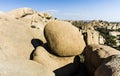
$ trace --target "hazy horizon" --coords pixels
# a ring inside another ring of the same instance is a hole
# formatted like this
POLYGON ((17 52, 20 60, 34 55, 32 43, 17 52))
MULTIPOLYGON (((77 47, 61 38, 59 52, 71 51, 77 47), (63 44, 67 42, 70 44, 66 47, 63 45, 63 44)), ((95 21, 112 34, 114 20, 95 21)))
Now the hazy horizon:
POLYGON ((37 11, 48 12, 52 14, 53 16, 59 18, 57 19, 72 20, 100 20, 111 21, 115 21, 120 22, 120 0, 3 0, 3 1, 1 0, 0 5, 0 11, 6 12, 12 10, 16 9, 17 8, 28 7, 33 9, 37 11))

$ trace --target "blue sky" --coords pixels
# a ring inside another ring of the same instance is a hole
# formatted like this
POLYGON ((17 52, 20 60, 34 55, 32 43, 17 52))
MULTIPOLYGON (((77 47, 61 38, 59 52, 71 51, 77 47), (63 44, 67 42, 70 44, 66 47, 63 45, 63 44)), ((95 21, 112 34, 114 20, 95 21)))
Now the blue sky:
POLYGON ((0 11, 6 12, 17 8, 26 7, 32 8, 37 11, 43 11, 50 12, 53 16, 61 19, 65 19, 80 20, 98 20, 115 21, 120 21, 120 0, 0 0, 0 11))

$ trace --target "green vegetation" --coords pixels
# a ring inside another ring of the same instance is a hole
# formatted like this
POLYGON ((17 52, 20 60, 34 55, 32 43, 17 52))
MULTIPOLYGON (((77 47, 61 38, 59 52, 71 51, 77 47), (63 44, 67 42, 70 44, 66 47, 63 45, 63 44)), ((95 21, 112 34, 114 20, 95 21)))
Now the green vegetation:
POLYGON ((72 24, 80 29, 82 29, 84 25, 85 27, 87 22, 80 20, 82 21, 72 21, 72 24))
POLYGON ((84 63, 85 59, 85 56, 82 54, 79 55, 80 61, 82 63, 84 63))
MULTIPOLYGON (((99 22, 94 21, 90 21, 89 23, 89 21, 85 21, 81 20, 82 21, 72 21, 72 24, 80 29, 84 29, 82 30, 86 29, 84 28, 88 29, 90 23, 91 27, 94 27, 95 30, 100 32, 100 35, 103 36, 104 40, 105 38, 105 45, 111 46, 112 47, 116 46, 116 37, 108 34, 110 33, 108 32, 113 31, 119 31, 120 33, 120 28, 115 30, 116 29, 107 29, 107 25, 106 27, 99 26, 101 27, 98 26, 100 22, 101 23, 104 25, 104 23, 108 25, 109 27, 109 24, 116 24, 116 22, 110 22, 99 20, 99 22), (93 25, 95 26, 92 26, 93 25)), ((69 22, 71 22, 70 20, 69 22)))
POLYGON ((112 47, 116 46, 116 39, 115 41, 116 37, 115 36, 109 35, 109 31, 111 31, 106 28, 97 28, 96 30, 100 32, 100 33, 104 38, 106 40, 105 44, 111 46, 112 47))
POLYGON ((120 28, 116 31, 119 31, 120 33, 120 28))
POLYGON ((116 39, 115 41, 116 37, 115 36, 109 35, 106 40, 106 44, 113 47, 116 46, 116 39))

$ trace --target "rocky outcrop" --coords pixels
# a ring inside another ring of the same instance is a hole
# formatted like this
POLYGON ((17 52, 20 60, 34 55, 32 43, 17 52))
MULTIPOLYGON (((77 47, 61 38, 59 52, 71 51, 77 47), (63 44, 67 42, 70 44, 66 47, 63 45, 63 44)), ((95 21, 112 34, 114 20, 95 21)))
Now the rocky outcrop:
MULTIPOLYGON (((54 55, 50 53, 50 50, 46 50, 44 47, 40 46, 38 47, 37 47, 33 55, 33 60, 42 64, 46 66, 52 70, 53 72, 56 68, 57 69, 66 65, 70 63, 73 63, 74 59, 74 55, 73 57, 59 57, 54 55)), ((47 46, 47 48, 48 48, 48 47, 47 46)))
MULTIPOLYGON (((88 21, 84 22, 77 22, 73 23, 81 26, 79 26, 75 27, 71 24, 67 22, 63 21, 54 20, 54 19, 50 14, 37 12, 30 8, 21 8, 14 10, 7 13, 0 12, 0 76, 56 76, 88 76, 87 71, 89 72, 91 76, 103 76, 118 76, 119 74, 119 63, 120 55, 115 55, 120 53, 119 51, 107 46, 103 45, 98 45, 100 44, 104 44, 104 38, 107 39, 103 33, 104 33, 108 34, 109 29, 111 31, 116 30, 119 34, 119 27, 120 23, 110 23, 103 21, 97 21, 95 20, 91 22, 88 21), (87 70, 86 72, 86 68, 87 66, 87 70)), ((116 35, 119 41, 119 36, 118 34, 116 35)))
MULTIPOLYGON (((68 31, 72 33, 71 30, 73 30, 73 34, 72 36, 71 34, 67 34, 67 36, 63 35, 65 38, 63 37, 64 42, 67 38, 71 37, 74 41, 69 42, 68 40, 66 44, 71 44, 68 48, 71 48, 72 44, 72 42, 76 41, 78 44, 82 43, 80 47, 79 46, 75 46, 75 44, 74 42, 74 46, 73 50, 70 50, 72 53, 77 52, 77 54, 72 55, 68 55, 65 57, 61 57, 54 55, 54 52, 49 50, 53 50, 51 49, 48 50, 48 47, 43 47, 45 42, 44 43, 41 37, 41 36, 44 37, 43 32, 40 27, 41 27, 39 22, 40 20, 38 19, 38 15, 41 18, 50 19, 51 17, 50 15, 43 13, 45 14, 42 14, 38 13, 31 9, 23 8, 25 9, 18 9, 13 11, 6 14, 2 13, 0 15, 0 37, 1 41, 0 46, 0 66, 1 70, 0 74, 3 76, 9 76, 7 75, 18 76, 37 76, 37 75, 41 76, 54 76, 54 74, 52 73, 53 70, 56 76, 66 76, 75 75, 77 73, 80 66, 80 61, 78 56, 76 59, 76 55, 80 54, 84 48, 85 46, 84 39, 83 41, 82 35, 77 28, 66 22, 63 22, 63 27, 67 24, 67 27, 65 26, 65 28, 67 28, 68 27, 69 29, 68 31), (32 59, 40 64, 40 66, 44 66, 43 68, 36 65, 38 64, 33 65, 35 64, 32 65, 31 61, 25 61, 29 59, 32 59), (45 72, 44 69, 44 67, 46 68, 49 69, 48 71, 46 70, 45 72), (29 23, 29 21, 31 21, 33 20, 32 24, 29 23), (37 23, 38 22, 39 24, 40 25, 35 24, 35 22, 37 23), (33 15, 35 15, 35 19, 33 16, 33 15), (40 75, 39 74, 40 72, 42 74, 40 75), (77 50, 75 49, 74 48, 77 48, 77 50), (31 15, 32 16, 32 20, 31 17, 31 15), (70 25, 71 28, 69 28, 70 25), (33 55, 33 59, 32 56, 32 54, 33 55), (33 70, 33 71, 30 70, 34 69, 33 70), (51 72, 50 72, 49 71, 50 69, 51 72), (49 51, 51 52, 46 52, 49 51), (2 67, 5 66, 7 67, 2 67), (14 65, 14 70, 13 68, 14 65), (27 67, 30 66, 29 68, 27 67), (34 21, 33 19, 34 18, 34 21), (73 26, 73 29, 72 28, 73 26), (73 36, 75 37, 72 37, 73 36), (78 39, 78 42, 77 41, 78 39), (40 46, 41 45, 43 46, 40 46), (33 54, 34 53, 34 56, 33 54), (70 56, 72 57, 69 57, 70 56), (22 62, 24 63, 21 63, 22 62), (37 67, 39 68, 36 68, 37 67), (22 69, 24 70, 21 70, 22 69), (38 72, 39 70, 39 73, 38 72), (31 73, 28 73, 29 72, 31 73), (16 75, 17 74, 19 75, 16 75)), ((64 28, 59 30, 60 31, 64 31, 64 32, 68 29, 64 29, 64 28)), ((60 35, 59 39, 63 33, 59 32, 60 34, 60 35)), ((59 21, 57 22, 61 22, 63 21, 59 21)), ((58 27, 60 27, 59 24, 58 27)), ((44 29, 44 28, 45 27, 41 28, 44 29)), ((61 39, 60 41, 62 41, 61 39)), ((61 46, 63 46, 62 44, 61 46)), ((67 52, 65 53, 67 54, 67 52)), ((69 54, 69 51, 68 53, 69 54)))
POLYGON ((32 33, 29 28, 28 25, 23 22, 17 20, 9 16, 4 13, 1 13, 0 16, 0 61, 5 60, 14 59, 12 60, 17 59, 29 59, 31 53, 34 48, 33 47, 31 43, 32 37, 33 39, 32 33))
POLYGON ((91 75, 92 76, 93 76, 96 69, 103 63, 104 59, 105 59, 110 56, 116 54, 120 54, 120 51, 114 49, 108 46, 102 45, 96 45, 92 44, 94 45, 88 45, 84 50, 85 60, 85 64, 88 70, 91 75))
POLYGON ((98 41, 99 35, 99 33, 95 31, 89 30, 88 30, 84 33, 86 34, 86 38, 85 41, 87 45, 94 44, 99 44, 99 39, 98 41))
POLYGON ((52 21, 48 23, 45 27, 44 32, 46 38, 49 46, 54 53, 59 56, 72 56, 81 54, 85 46, 85 45, 82 35, 79 31, 78 28, 75 27, 71 24, 67 22, 61 21, 54 20, 56 21, 52 21))
POLYGON ((49 23, 45 26, 44 33, 47 40, 47 43, 42 45, 43 46, 38 46, 35 50, 33 54, 33 60, 45 66, 53 71, 54 71, 55 75, 58 76, 66 76, 77 75, 78 73, 79 68, 80 70, 80 59, 77 55, 81 54, 85 46, 85 45, 81 32, 79 32, 79 30, 75 27, 70 24, 70 23, 62 21, 55 21, 57 20, 49 22, 49 23))
MULTIPOLYGON (((42 28, 42 24, 43 26, 50 20, 54 18, 49 14, 47 13, 40 13, 30 8, 19 8, 8 12, 7 14, 15 18, 23 21, 27 23, 27 24, 36 25, 36 26, 40 25, 41 25, 42 28)), ((40 27, 40 26, 39 26, 39 27, 40 27)))
POLYGON ((34 38, 42 40, 45 44, 46 42, 46 41, 43 34, 43 30, 45 26, 45 24, 46 24, 50 21, 55 19, 49 14, 47 13, 40 13, 30 8, 20 8, 10 11, 7 13, 8 15, 13 17, 14 18, 26 23, 26 25, 27 23, 29 27, 33 34, 33 36, 34 38))
POLYGON ((100 45, 105 43, 105 38, 104 40, 103 36, 101 36, 99 32, 94 30, 88 30, 84 31, 83 29, 84 38, 86 45, 95 44, 100 44, 100 45))
POLYGON ((0 62, 0 76, 55 76, 53 72, 51 71, 46 67, 33 61, 27 60, 14 60, 12 61, 8 61, 0 62))
POLYGON ((79 63, 75 63, 74 58, 75 60, 75 56, 71 57, 59 57, 53 54, 48 53, 50 52, 50 50, 46 50, 44 47, 40 46, 38 47, 37 47, 36 51, 35 49, 33 60, 45 66, 49 69, 50 69, 56 73, 59 74, 57 73, 61 73, 61 75, 68 76, 69 76, 75 73, 79 68, 79 63), (60 68, 60 72, 59 70, 60 68))
POLYGON ((96 76, 120 76, 120 54, 116 55, 114 55, 109 57, 105 59, 104 63, 96 70, 95 75, 96 76))

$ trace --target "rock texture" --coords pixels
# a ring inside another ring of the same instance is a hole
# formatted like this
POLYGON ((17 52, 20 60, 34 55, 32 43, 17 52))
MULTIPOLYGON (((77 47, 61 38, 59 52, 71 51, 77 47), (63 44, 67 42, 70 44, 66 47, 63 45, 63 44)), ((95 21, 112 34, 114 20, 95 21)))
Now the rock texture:
POLYGON ((19 8, 8 12, 7 14, 15 18, 27 23, 28 24, 33 25, 43 30, 45 25, 48 21, 53 19, 53 18, 50 14, 46 13, 40 13, 30 8, 19 8))
POLYGON ((84 33, 86 33, 86 37, 85 41, 87 45, 94 44, 104 44, 104 39, 102 38, 100 38, 99 32, 98 32, 94 30, 88 30, 84 33), (102 39, 102 40, 101 41, 101 39, 102 39))
POLYGON ((50 52, 47 52, 51 50, 46 50, 44 47, 40 46, 38 47, 37 48, 34 53, 34 57, 33 60, 45 66, 53 71, 54 71, 61 68, 66 66, 66 70, 64 67, 64 70, 60 71, 62 72, 63 71, 62 75, 63 75, 67 76, 72 74, 76 72, 74 71, 77 71, 79 65, 74 63, 74 60, 75 56, 71 57, 59 57, 49 53, 50 52), (69 67, 69 72, 68 70, 69 67))
POLYGON ((95 75, 96 76, 120 76, 120 53, 119 55, 115 55, 111 56, 106 59, 105 60, 103 64, 96 70, 95 75))
POLYGON ((112 32, 108 32, 111 31, 115 31, 120 32, 120 23, 115 23, 104 21, 98 20, 100 21, 93 20, 95 21, 82 21, 76 22, 76 21, 72 24, 74 24, 79 28, 77 28, 68 22, 55 20, 54 19, 50 14, 46 13, 41 13, 34 10, 30 8, 20 8, 16 9, 6 13, 0 12, 0 76, 89 76, 86 71, 88 71, 91 76, 119 76, 120 74, 120 67, 119 69, 120 63, 120 51, 114 49, 110 47, 103 45, 98 45, 106 43, 105 44, 116 47, 116 49, 119 48, 119 44, 117 45, 116 46, 114 40, 119 43, 120 38, 119 34, 113 35, 116 37, 115 40, 112 36, 106 35, 108 34, 112 35, 112 32), (112 40, 109 40, 109 37, 112 38, 112 40), (105 37, 105 42, 104 40, 105 37))
POLYGON ((72 56, 76 55, 81 54, 85 46, 85 44, 81 34, 78 29, 79 28, 77 28, 71 24, 67 22, 61 21, 54 20, 56 21, 52 21, 48 23, 45 27, 44 32, 46 38, 49 45, 49 46, 53 52, 59 56, 72 56))
POLYGON ((120 54, 120 51, 114 49, 108 46, 102 45, 96 45, 95 44, 91 45, 86 46, 85 50, 84 48, 85 60, 85 64, 87 68, 91 75, 92 76, 93 76, 96 69, 103 63, 104 59, 105 59, 110 56, 116 54, 120 54))
POLYGON ((29 59, 31 53, 34 48, 33 47, 31 43, 31 41, 33 37, 31 32, 28 26, 28 25, 23 22, 17 20, 3 13, 0 13, 0 62, 1 60, 18 59, 29 59))
POLYGON ((14 18, 26 23, 26 25, 27 23, 29 27, 33 34, 34 38, 42 40, 45 44, 46 42, 46 41, 44 37, 43 30, 45 26, 45 24, 52 20, 54 20, 54 19, 50 14, 46 13, 40 13, 30 8, 19 8, 8 12, 7 14, 13 17, 14 18))
POLYGON ((33 61, 27 60, 16 60, 12 61, 8 61, 0 62, 0 76, 55 76, 53 72, 51 71, 46 67, 44 67, 44 66, 33 61))

